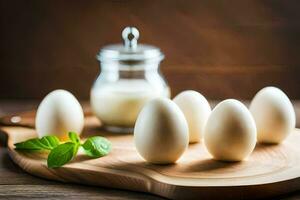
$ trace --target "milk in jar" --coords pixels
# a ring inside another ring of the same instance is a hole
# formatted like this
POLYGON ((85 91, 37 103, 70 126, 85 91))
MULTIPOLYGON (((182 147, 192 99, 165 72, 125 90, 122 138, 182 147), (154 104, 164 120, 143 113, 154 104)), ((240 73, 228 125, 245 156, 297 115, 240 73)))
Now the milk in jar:
POLYGON ((101 71, 99 76, 96 80, 91 90, 90 97, 92 111, 99 119, 105 128, 110 131, 121 132, 126 132, 131 131, 134 126, 135 122, 140 111, 147 101, 157 97, 170 97, 170 90, 159 68, 160 62, 163 60, 164 56, 158 48, 150 45, 138 44, 139 33, 137 29, 133 27, 127 27, 122 31, 122 36, 124 40, 124 44, 115 44, 106 46, 101 49, 97 57, 100 62, 101 71))

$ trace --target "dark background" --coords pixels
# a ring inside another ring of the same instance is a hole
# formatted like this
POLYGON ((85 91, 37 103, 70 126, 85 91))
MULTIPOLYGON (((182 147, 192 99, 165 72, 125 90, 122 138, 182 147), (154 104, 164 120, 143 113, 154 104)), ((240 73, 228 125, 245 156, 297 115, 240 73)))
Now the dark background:
POLYGON ((121 42, 121 30, 128 25, 134 25, 140 30, 140 42, 157 45, 165 53, 166 58, 162 64, 162 70, 172 89, 173 95, 185 89, 194 89, 199 91, 210 99, 236 98, 249 99, 262 87, 272 85, 280 87, 293 99, 300 99, 300 1, 281 1, 251 0, 247 1, 233 0, 213 0, 167 1, 151 0, 147 1, 129 0, 108 1, 90 0, 86 1, 30 0, 0 0, 0 99, 22 99, 41 98, 53 89, 62 88, 69 90, 82 99, 88 99, 91 86, 100 70, 95 56, 102 45, 121 42))

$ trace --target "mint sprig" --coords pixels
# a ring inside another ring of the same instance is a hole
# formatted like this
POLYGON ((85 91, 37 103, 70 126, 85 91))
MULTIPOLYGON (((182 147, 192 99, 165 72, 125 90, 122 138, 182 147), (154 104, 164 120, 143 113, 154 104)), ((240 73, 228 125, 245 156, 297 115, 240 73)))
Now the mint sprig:
POLYGON ((61 144, 59 140, 56 136, 45 136, 39 139, 39 138, 30 139, 26 141, 15 144, 15 149, 22 151, 39 151, 46 150, 50 151, 47 160, 47 164, 49 168, 55 168, 60 167, 74 159, 76 156, 80 147, 84 149, 85 154, 93 158, 98 158, 107 155, 111 150, 111 145, 110 141, 103 137, 98 136, 94 136, 89 138, 82 144, 80 143, 80 139, 77 133, 73 132, 69 132, 68 134, 70 141, 61 144))

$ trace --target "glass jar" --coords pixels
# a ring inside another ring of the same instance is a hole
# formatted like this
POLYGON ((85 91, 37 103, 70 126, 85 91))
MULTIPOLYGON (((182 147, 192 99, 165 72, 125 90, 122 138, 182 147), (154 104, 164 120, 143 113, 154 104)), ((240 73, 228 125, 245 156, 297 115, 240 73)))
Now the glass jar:
POLYGON ((113 132, 131 132, 140 111, 145 103, 151 99, 158 97, 170 97, 170 90, 159 69, 159 63, 163 60, 164 56, 158 47, 137 43, 139 36, 138 30, 134 27, 127 27, 122 31, 122 36, 124 40, 124 45, 121 44, 109 45, 102 48, 96 58, 100 61, 101 72, 99 76, 96 80, 91 90, 91 106, 94 113, 100 120, 106 129, 113 132))

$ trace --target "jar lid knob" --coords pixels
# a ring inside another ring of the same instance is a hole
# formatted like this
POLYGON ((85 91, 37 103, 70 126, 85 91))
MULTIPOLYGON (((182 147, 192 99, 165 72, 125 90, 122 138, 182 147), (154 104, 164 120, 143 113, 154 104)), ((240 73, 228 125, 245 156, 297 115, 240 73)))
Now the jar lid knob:
POLYGON ((133 27, 126 27, 122 32, 122 39, 123 37, 125 47, 129 49, 134 49, 132 50, 136 49, 137 45, 137 41, 139 37, 139 32, 137 28, 133 27))

